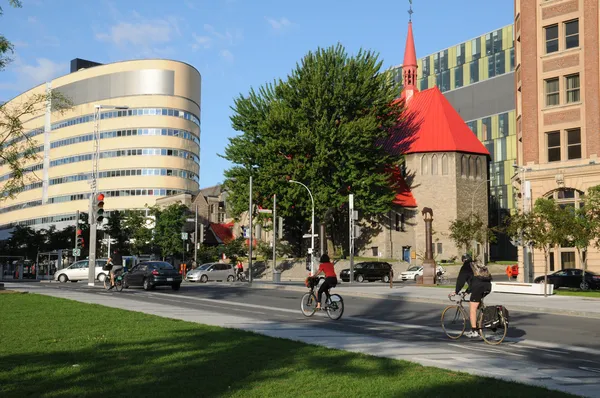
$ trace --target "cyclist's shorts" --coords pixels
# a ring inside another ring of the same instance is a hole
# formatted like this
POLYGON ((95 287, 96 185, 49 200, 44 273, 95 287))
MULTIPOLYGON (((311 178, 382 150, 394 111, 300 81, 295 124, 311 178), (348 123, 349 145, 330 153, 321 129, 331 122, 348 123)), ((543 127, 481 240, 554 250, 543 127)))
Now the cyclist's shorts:
POLYGON ((492 287, 490 282, 480 282, 475 284, 474 284, 470 290, 471 290, 470 302, 474 302, 479 303, 486 296, 491 292, 492 287))

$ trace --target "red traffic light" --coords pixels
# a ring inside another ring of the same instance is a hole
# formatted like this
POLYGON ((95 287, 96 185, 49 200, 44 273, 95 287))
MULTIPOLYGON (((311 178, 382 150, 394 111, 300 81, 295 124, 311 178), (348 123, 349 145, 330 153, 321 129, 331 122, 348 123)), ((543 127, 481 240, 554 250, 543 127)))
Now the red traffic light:
POLYGON ((103 201, 105 197, 105 195, 101 193, 97 195, 97 200, 99 201, 103 201))
POLYGON ((78 235, 82 235, 82 230, 81 229, 77 229, 76 235, 77 234, 78 235))

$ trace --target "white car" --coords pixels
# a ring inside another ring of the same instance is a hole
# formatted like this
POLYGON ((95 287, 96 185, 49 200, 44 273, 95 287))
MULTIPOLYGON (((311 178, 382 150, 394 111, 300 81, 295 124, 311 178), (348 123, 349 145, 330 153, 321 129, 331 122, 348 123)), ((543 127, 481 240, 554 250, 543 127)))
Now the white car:
MULTIPOLYGON (((423 266, 411 266, 405 271, 400 274, 400 280, 403 281, 413 280, 416 281, 417 277, 418 276, 422 276, 423 274, 423 266)), ((445 271, 442 267, 438 265, 437 268, 437 273, 445 273, 445 271)))
POLYGON ((210 280, 234 282, 235 278, 235 272, 232 264, 220 263, 206 263, 195 269, 188 272, 185 279, 190 282, 200 282, 205 283, 210 280))
MULTIPOLYGON (((55 272, 54 279, 63 283, 70 281, 88 280, 89 264, 89 260, 81 260, 72 264, 67 268, 55 272)), ((107 259, 96 259, 95 278, 101 282, 103 282, 105 277, 108 275, 108 271, 105 271, 101 268, 107 263, 107 259)))

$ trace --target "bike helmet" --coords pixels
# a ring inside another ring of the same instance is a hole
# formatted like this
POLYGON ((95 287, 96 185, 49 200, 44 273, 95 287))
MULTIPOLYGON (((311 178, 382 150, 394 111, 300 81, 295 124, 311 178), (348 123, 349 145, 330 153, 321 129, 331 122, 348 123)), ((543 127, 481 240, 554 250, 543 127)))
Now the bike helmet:
POLYGON ((468 261, 472 261, 472 259, 471 255, 467 253, 468 254, 463 254, 461 260, 463 262, 468 261))
POLYGON ((327 254, 323 254, 320 258, 319 262, 320 261, 322 263, 326 263, 330 262, 330 259, 328 255, 327 254))

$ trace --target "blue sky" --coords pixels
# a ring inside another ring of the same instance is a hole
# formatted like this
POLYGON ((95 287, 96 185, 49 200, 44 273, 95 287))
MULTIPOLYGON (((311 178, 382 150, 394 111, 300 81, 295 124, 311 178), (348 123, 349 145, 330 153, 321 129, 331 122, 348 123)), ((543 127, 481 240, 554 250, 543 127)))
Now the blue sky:
MULTIPOLYGON (((202 73, 201 187, 206 187, 221 182, 229 163, 216 155, 223 153, 229 138, 235 135, 229 120, 233 98, 278 77, 285 77, 307 51, 341 42, 351 54, 362 48, 378 51, 385 67, 402 63, 408 17, 409 0, 310 0, 296 1, 274 0, 119 0, 23 0, 23 9, 11 9, 5 0, 0 0, 5 13, 0 19, 0 31, 15 44, 15 62, 0 74, 0 101, 7 100, 37 84, 68 73, 70 60, 77 57, 104 63, 137 58, 170 58, 190 63, 202 73)), ((421 57, 512 23, 514 2, 506 0, 489 1, 473 0, 413 0, 413 25, 417 55, 421 57)))

